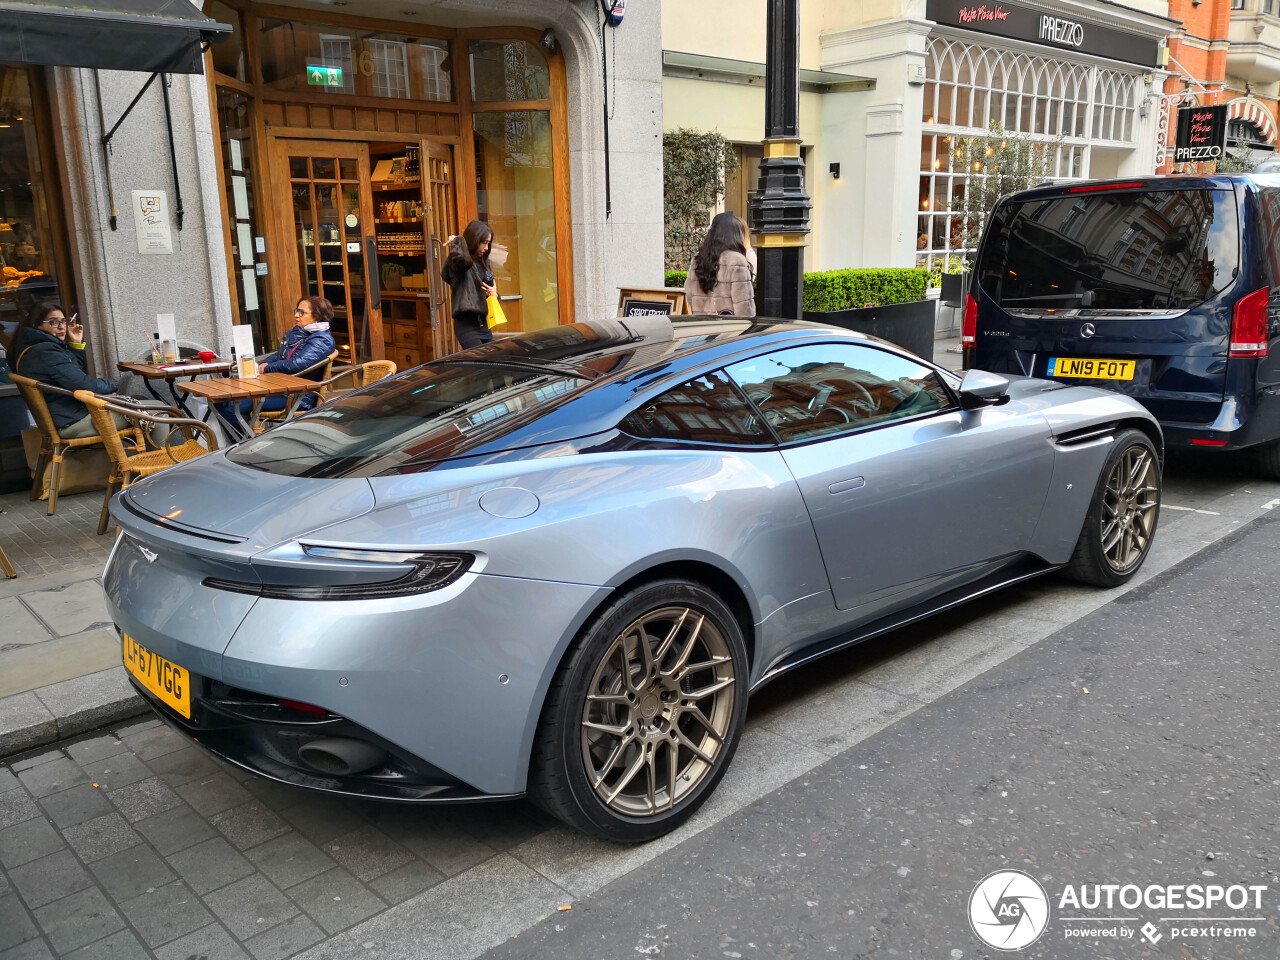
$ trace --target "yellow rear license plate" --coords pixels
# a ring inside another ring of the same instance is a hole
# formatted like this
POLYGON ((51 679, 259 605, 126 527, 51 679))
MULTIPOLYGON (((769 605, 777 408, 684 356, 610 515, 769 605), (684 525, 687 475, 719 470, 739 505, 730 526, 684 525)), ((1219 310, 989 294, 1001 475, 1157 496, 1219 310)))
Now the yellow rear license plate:
POLYGON ((1132 381, 1136 368, 1136 360, 1116 360, 1097 358, 1050 357, 1048 361, 1047 374, 1051 377, 1062 377, 1132 381))
POLYGON ((155 654, 139 644, 125 633, 122 637, 123 647, 123 662, 128 672, 146 688, 168 706, 186 718, 190 719, 190 676, 188 671, 155 654))

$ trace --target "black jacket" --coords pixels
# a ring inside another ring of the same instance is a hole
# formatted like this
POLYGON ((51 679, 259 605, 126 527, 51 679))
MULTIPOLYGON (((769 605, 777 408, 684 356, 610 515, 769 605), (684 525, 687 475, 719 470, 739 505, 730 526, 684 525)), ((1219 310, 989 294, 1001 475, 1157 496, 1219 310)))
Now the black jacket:
MULTIPOLYGON (((43 330, 24 326, 20 328, 15 339, 13 371, 20 375, 69 390, 87 390, 97 394, 110 394, 116 392, 117 386, 114 381, 104 378, 95 378, 88 375, 84 350, 75 348, 43 330)), ((88 415, 88 409, 74 398, 55 393, 45 392, 46 401, 55 424, 60 430, 88 415)))
POLYGON ((494 280, 492 271, 471 260, 460 237, 455 237, 449 246, 447 257, 441 271, 441 276, 452 288, 452 316, 466 315, 470 317, 487 315, 488 310, 486 298, 481 287, 481 282, 492 284, 494 280))

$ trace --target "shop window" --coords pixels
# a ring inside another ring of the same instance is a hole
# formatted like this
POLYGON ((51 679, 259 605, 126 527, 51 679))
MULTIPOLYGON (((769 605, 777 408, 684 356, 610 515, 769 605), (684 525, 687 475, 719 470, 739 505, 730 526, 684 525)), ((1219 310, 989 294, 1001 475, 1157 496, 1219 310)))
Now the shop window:
POLYGON ((255 343, 265 349, 274 343, 274 329, 267 317, 267 277, 259 274, 260 265, 266 266, 265 250, 258 250, 258 238, 262 236, 261 216, 254 187, 255 172, 252 145, 254 126, 252 98, 238 91, 219 86, 216 93, 223 180, 227 190, 226 207, 230 246, 228 251, 238 322, 252 325, 255 343))
POLYGON ((248 72, 241 13, 224 3, 213 0, 205 4, 204 11, 212 19, 232 26, 232 33, 219 42, 212 44, 210 50, 214 71, 242 82, 248 82, 248 72))
POLYGON ((474 114, 474 126, 478 214, 494 232, 495 254, 491 254, 499 295, 509 323, 505 330, 513 332, 541 329, 559 324, 559 295, 557 282, 555 204, 550 116, 547 111, 505 111, 474 114))
POLYGON ((511 102, 544 100, 550 97, 550 83, 549 70, 544 56, 536 45, 521 40, 478 40, 470 42, 469 47, 473 100, 479 102, 511 102))
POLYGON ((402 42, 374 39, 365 42, 373 58, 373 91, 376 96, 396 98, 407 98, 409 87, 407 55, 407 44, 402 42))
POLYGON ((270 90, 286 92, 326 92, 337 95, 356 95, 401 100, 453 101, 453 89, 448 41, 269 18, 259 19, 259 51, 263 84, 270 90))
POLYGON ((0 320, 7 328, 22 318, 33 303, 45 300, 68 300, 72 292, 65 284, 67 278, 60 276, 52 211, 55 176, 42 165, 30 74, 26 68, 0 66, 0 320))
POLYGON ((448 102, 453 100, 452 81, 449 44, 445 41, 420 40, 417 44, 423 85, 422 98, 430 101, 448 102))

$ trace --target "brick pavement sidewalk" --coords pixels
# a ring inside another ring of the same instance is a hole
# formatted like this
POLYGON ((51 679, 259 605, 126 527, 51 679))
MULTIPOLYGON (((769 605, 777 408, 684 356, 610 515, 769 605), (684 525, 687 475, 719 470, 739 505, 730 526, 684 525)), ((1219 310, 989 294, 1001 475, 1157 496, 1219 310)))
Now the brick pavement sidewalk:
MULTIPOLYGON (((547 830, 554 821, 522 802, 439 810, 329 797, 255 776, 217 761, 157 719, 137 722, 0 765, 0 957, 49 958, 54 956, 225 960, 280 960, 383 912, 547 830)), ((483 911, 484 902, 465 900, 465 911, 483 911)))
POLYGON ((141 712, 146 708, 130 687, 120 664, 120 645, 102 599, 100 575, 115 538, 95 535, 102 494, 96 491, 60 497, 55 516, 45 516, 46 503, 30 500, 26 492, 0 495, 0 541, 17 569, 17 579, 0 579, 0 757, 82 732, 141 712))

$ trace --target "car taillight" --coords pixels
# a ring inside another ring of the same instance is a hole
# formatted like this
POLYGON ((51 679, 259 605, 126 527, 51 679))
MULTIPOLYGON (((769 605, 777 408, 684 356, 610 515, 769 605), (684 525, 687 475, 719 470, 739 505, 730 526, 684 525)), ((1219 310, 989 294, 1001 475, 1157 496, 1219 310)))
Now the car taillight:
POLYGON ((1238 300, 1234 308, 1229 357, 1263 357, 1267 355, 1268 345, 1268 319, 1269 289, 1262 288, 1238 300))
POLYGON ((966 294, 965 307, 962 324, 962 346, 974 346, 976 342, 976 333, 978 306, 976 300, 972 294, 966 294))
POLYGON ((1139 180, 1134 182, 1107 183, 1078 186, 1069 188, 1067 192, 1071 194, 1114 191, 1144 187, 1145 184, 1139 180))

